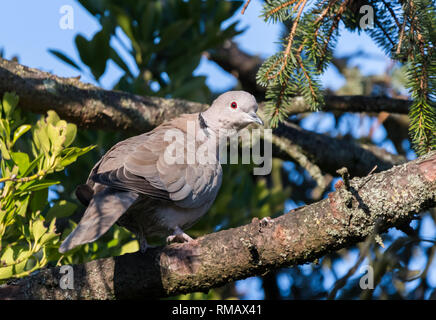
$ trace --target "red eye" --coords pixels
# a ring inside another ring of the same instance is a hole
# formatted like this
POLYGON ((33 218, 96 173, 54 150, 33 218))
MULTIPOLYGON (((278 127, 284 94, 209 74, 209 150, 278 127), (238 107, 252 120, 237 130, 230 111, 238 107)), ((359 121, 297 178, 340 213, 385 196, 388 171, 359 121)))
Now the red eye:
POLYGON ((236 109, 237 107, 237 103, 236 102, 232 102, 230 106, 231 106, 232 109, 236 109))

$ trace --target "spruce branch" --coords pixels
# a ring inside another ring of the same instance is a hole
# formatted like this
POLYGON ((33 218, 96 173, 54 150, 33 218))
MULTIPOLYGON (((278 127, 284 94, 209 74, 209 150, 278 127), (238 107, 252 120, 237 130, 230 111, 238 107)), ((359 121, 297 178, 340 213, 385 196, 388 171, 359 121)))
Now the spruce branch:
POLYGON ((436 59, 435 50, 436 28, 436 10, 433 0, 395 0, 391 1, 381 0, 364 1, 374 8, 374 28, 365 28, 360 25, 359 13, 363 2, 350 0, 323 0, 309 2, 305 0, 292 1, 276 0, 266 0, 264 6, 264 16, 267 21, 288 23, 292 21, 288 36, 283 39, 283 49, 266 60, 259 69, 256 79, 259 85, 266 87, 266 109, 274 128, 289 116, 289 104, 294 96, 302 96, 314 112, 323 105, 323 95, 318 77, 327 67, 332 60, 333 52, 339 33, 339 27, 342 20, 346 29, 366 32, 393 60, 406 64, 408 80, 407 86, 413 100, 409 110, 410 124, 410 135, 415 151, 420 155, 436 148, 436 103, 435 99, 436 81, 436 59))

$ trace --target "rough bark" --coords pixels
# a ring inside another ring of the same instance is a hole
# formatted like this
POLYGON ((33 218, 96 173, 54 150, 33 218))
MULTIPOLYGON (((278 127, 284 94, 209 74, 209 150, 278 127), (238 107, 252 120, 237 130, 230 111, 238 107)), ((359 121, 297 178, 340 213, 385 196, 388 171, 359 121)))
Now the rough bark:
POLYGON ((348 183, 338 183, 336 191, 329 194, 328 198, 308 206, 302 207, 267 222, 255 219, 247 225, 206 235, 188 243, 170 245, 149 250, 144 254, 136 253, 95 261, 82 265, 74 266, 75 290, 61 290, 58 284, 60 277, 59 268, 44 269, 33 275, 0 288, 0 297, 14 299, 94 299, 164 297, 187 292, 205 291, 232 281, 266 273, 277 268, 310 262, 340 248, 348 247, 364 239, 376 229, 383 232, 392 227, 403 225, 415 218, 417 214, 436 205, 436 151, 418 159, 380 173, 376 173, 363 178, 354 178, 348 183))
POLYGON ((167 120, 184 113, 195 113, 206 109, 208 105, 176 99, 168 99, 156 97, 145 97, 124 92, 105 90, 90 84, 83 83, 78 78, 68 78, 58 77, 50 73, 24 66, 17 63, 0 58, 0 97, 5 92, 15 91, 20 98, 20 106, 26 110, 44 114, 50 109, 54 110, 63 118, 76 123, 82 127, 89 128, 112 130, 124 130, 139 133, 146 132, 167 120))
MULTIPOLYGON (((55 110, 61 117, 77 124, 82 127, 98 128, 106 130, 122 130, 134 133, 142 133, 150 130, 164 121, 184 113, 195 113, 206 109, 208 105, 176 99, 168 99, 156 97, 145 97, 118 91, 105 90, 92 85, 83 83, 77 78, 63 78, 7 60, 0 58, 0 96, 9 91, 15 91, 20 97, 20 107, 33 112, 45 114, 50 109, 55 110)), ((396 157, 375 146, 368 147, 345 141, 339 142, 334 138, 302 130, 293 130, 286 134, 281 134, 282 147, 291 143, 304 144, 303 151, 316 161, 323 171, 334 174, 345 162, 353 176, 364 176, 377 164, 380 170, 389 168, 404 161, 404 157, 396 157), (337 155, 344 154, 349 147, 352 151, 353 159, 357 159, 359 154, 365 155, 357 168, 354 167, 354 161, 343 160, 337 155), (316 141, 340 147, 345 152, 316 152, 319 145, 316 141), (330 164, 325 169, 323 163, 330 164)), ((276 146, 274 155, 289 160, 289 154, 285 152, 276 146)), ((297 102, 297 108, 301 107, 297 102)))

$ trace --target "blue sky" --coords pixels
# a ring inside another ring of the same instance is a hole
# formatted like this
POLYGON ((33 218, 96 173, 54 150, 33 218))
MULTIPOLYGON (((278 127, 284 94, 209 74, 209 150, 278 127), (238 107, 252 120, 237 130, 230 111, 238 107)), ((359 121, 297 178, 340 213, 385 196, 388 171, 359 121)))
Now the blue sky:
MULTIPOLYGON (((3 1, 0 13, 0 46, 4 51, 7 60, 17 55, 21 64, 51 72, 59 76, 69 77, 78 75, 79 73, 49 53, 47 49, 56 49, 65 53, 76 61, 80 61, 74 43, 74 38, 79 32, 89 39, 100 28, 93 17, 86 12, 76 1, 68 0, 57 1, 53 0, 36 1, 26 0, 16 0, 12 1, 3 1), (61 29, 58 22, 61 18, 60 8, 65 5, 71 5, 74 10, 74 30, 61 29)), ((230 23, 236 20, 240 21, 238 28, 247 28, 246 32, 235 38, 241 49, 264 58, 276 52, 280 29, 277 25, 266 23, 259 17, 261 10, 261 0, 253 0, 243 16, 239 12, 226 23, 230 23)), ((360 50, 364 52, 363 56, 352 60, 352 65, 359 67, 362 73, 366 75, 382 73, 389 64, 389 60, 367 35, 343 31, 337 44, 336 55, 341 56, 360 50)), ((207 84, 216 91, 223 91, 232 87, 237 82, 232 76, 222 71, 218 66, 204 58, 195 73, 207 76, 207 84)), ((262 298, 261 282, 252 278, 238 282, 238 289, 247 292, 246 298, 262 298)), ((318 123, 318 130, 325 131, 331 129, 333 119, 320 113, 307 118, 303 124, 307 129, 315 129, 315 124, 318 123), (319 125, 318 121, 324 122, 319 125)), ((361 122, 356 118, 349 117, 342 125, 346 131, 353 127, 358 129, 352 134, 357 137, 367 133, 374 119, 369 118, 361 122)), ((334 67, 329 67, 322 77, 323 86, 336 89, 344 84, 344 80, 334 67)), ((99 85, 108 89, 112 87, 122 73, 111 61, 99 85)), ((374 132, 374 139, 392 152, 392 145, 384 140, 386 135, 382 128, 374 132)), ((280 277, 279 282, 282 288, 288 288, 291 280, 284 275, 280 277)), ((425 229, 428 234, 434 237, 435 229, 434 225, 425 229)), ((81 80, 87 82, 95 82, 86 74, 81 74, 81 80)), ((343 264, 338 275, 348 270, 348 264, 343 264)), ((287 203, 287 210, 297 205, 291 201, 287 203)), ((331 285, 331 278, 326 277, 327 284, 331 285)), ((350 257, 350 265, 356 258, 350 257)), ((124 55, 127 61, 129 56, 124 55)), ((418 259, 416 263, 423 262, 418 259)), ((135 65, 131 60, 130 65, 135 65)), ((436 283, 436 278, 431 280, 436 283)))

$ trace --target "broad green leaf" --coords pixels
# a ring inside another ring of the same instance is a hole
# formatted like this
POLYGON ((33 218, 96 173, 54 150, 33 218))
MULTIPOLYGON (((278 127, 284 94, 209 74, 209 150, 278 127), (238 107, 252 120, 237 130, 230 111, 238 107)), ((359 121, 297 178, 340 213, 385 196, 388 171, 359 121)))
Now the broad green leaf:
POLYGON ((30 210, 33 212, 42 211, 48 204, 48 189, 46 188, 33 192, 31 196, 30 206, 30 210))
POLYGON ((15 200, 15 204, 17 207, 17 214, 23 217, 23 218, 26 217, 27 207, 29 203, 29 196, 25 197, 24 200, 16 201, 15 200))
POLYGON ((1 265, 8 264, 12 264, 14 261, 14 251, 12 247, 11 246, 7 246, 5 250, 3 252, 0 258, 1 262, 1 265))
POLYGON ((52 154, 56 154, 61 151, 63 142, 64 142, 62 137, 60 133, 60 128, 56 126, 51 123, 47 123, 47 134, 50 141, 51 148, 52 154))
POLYGON ((20 174, 22 175, 26 172, 28 168, 30 163, 28 154, 27 153, 17 152, 13 152, 9 154, 11 155, 11 157, 14 162, 18 167, 20 174))
POLYGON ((11 266, 9 267, 0 267, 0 280, 12 278, 14 274, 13 271, 13 267, 11 266))
POLYGON ((123 255, 127 253, 131 253, 135 252, 139 250, 139 245, 137 240, 133 240, 123 245, 120 250, 120 255, 123 255))
POLYGON ((89 67, 92 65, 93 61, 93 54, 91 49, 90 48, 89 42, 85 37, 80 34, 78 34, 75 39, 75 43, 81 59, 84 64, 85 64, 89 67))
POLYGON ((37 220, 32 223, 31 222, 30 230, 33 238, 36 243, 38 243, 40 238, 42 237, 42 235, 46 233, 47 229, 48 228, 44 227, 44 223, 43 220, 37 220))
POLYGON ((55 111, 51 110, 49 110, 45 119, 46 123, 48 124, 50 123, 54 125, 55 126, 57 125, 59 121, 61 121, 60 117, 59 117, 55 111))
POLYGON ((6 117, 8 119, 13 112, 15 108, 18 104, 19 98, 15 93, 16 92, 9 93, 11 92, 5 92, 3 96, 3 111, 6 117))
POLYGON ((75 124, 69 123, 68 123, 66 127, 65 140, 63 146, 65 147, 69 147, 67 146, 71 145, 75 138, 77 133, 77 127, 75 124))
POLYGON ((41 244, 45 244, 56 238, 59 238, 59 234, 56 233, 56 227, 55 223, 56 221, 57 220, 53 219, 50 224, 48 228, 48 231, 41 237, 40 242, 41 244))
POLYGON ((37 128, 33 131, 33 139, 37 148, 41 150, 47 155, 50 151, 51 147, 50 145, 50 141, 49 137, 47 133, 47 126, 45 123, 43 126, 41 121, 41 127, 37 128))

